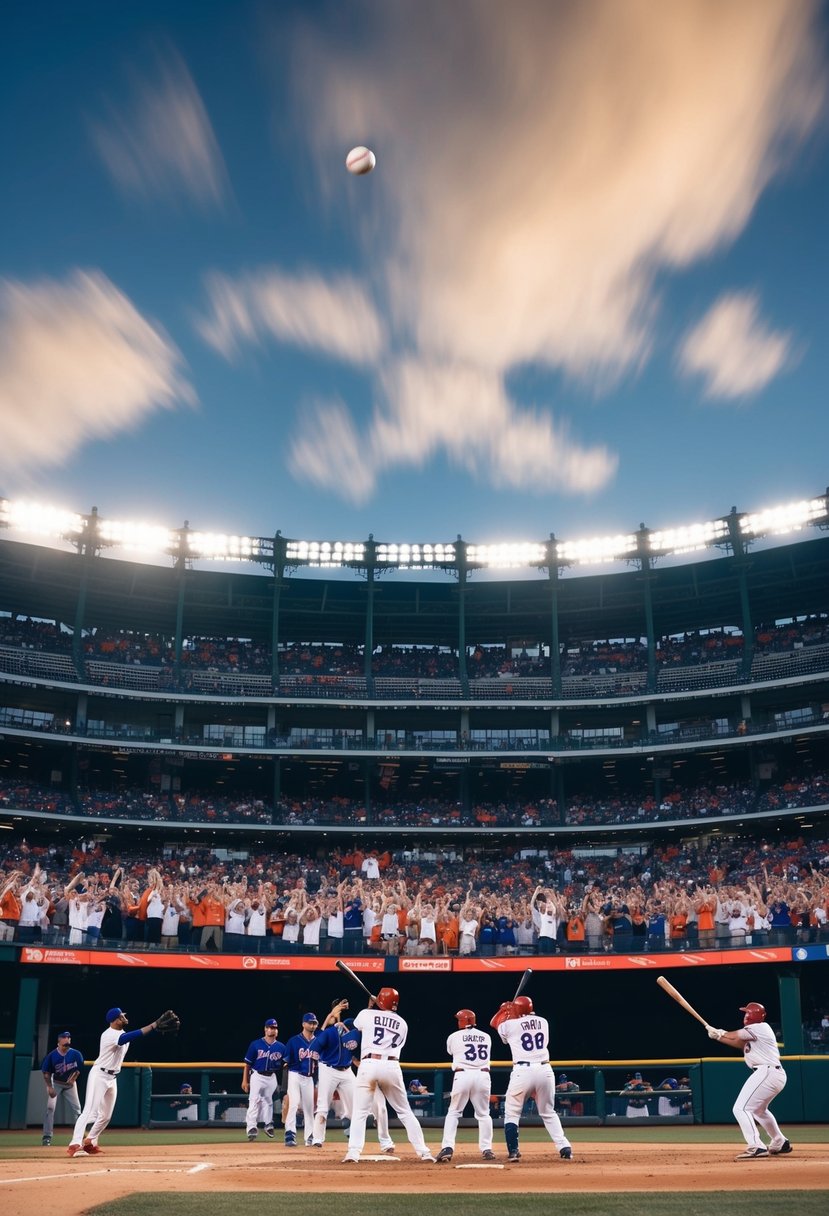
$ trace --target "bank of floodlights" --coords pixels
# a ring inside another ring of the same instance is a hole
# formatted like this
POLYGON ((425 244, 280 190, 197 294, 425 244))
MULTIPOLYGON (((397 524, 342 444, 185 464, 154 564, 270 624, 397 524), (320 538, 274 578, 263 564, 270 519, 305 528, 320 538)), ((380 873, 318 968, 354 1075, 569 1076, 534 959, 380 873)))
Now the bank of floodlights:
POLYGON ((823 497, 786 504, 754 513, 747 513, 740 517, 740 528, 745 537, 764 535, 780 535, 800 530, 805 526, 827 521, 827 498, 823 497))
POLYGON ((647 533, 647 548, 654 556, 678 555, 698 551, 714 545, 721 544, 728 536, 728 524, 723 518, 698 524, 647 533))
POLYGON ((240 561, 254 561, 261 557, 264 551, 263 542, 258 538, 209 532, 185 531, 186 553, 190 558, 231 562, 240 561))
POLYGON ((305 565, 320 568, 340 568, 346 566, 364 564, 366 547, 363 542, 323 541, 287 540, 286 545, 286 557, 288 564, 305 565))
POLYGON ((638 548, 637 534, 619 534, 621 535, 599 537, 576 541, 556 542, 556 558, 561 565, 575 564, 580 565, 597 564, 625 560, 635 556, 638 548))
POLYGON ((406 569, 428 569, 456 565, 456 546, 452 543, 398 543, 378 542, 375 547, 375 561, 378 566, 406 569))

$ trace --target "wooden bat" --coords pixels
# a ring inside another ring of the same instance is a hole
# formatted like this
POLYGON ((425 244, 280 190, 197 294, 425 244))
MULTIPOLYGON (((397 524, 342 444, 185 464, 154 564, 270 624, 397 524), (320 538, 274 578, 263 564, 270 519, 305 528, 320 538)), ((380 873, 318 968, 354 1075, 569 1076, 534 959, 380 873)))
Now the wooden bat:
POLYGON ((524 972, 517 988, 514 997, 511 999, 514 1001, 519 997, 526 987, 533 973, 531 969, 527 968, 524 972))
POLYGON ((371 993, 370 991, 362 981, 348 965, 342 960, 336 960, 335 966, 346 975, 360 988, 361 988, 368 997, 373 998, 375 994, 371 993))
POLYGON ((709 1024, 664 976, 658 976, 656 980, 657 984, 683 1008, 700 1023, 707 1028, 709 1024))

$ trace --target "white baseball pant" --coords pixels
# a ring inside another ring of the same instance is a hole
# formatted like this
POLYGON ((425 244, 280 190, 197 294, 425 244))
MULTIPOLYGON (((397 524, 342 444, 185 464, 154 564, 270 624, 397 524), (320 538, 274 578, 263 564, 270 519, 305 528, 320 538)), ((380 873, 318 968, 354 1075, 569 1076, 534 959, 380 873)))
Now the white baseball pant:
POLYGON ((97 1145, 98 1138, 109 1124, 117 1098, 117 1078, 99 1069, 97 1065, 93 1065, 88 1076, 84 1108, 77 1120, 73 1131, 71 1144, 81 1145, 85 1138, 97 1145), (85 1134, 88 1123, 93 1123, 88 1135, 85 1134))
POLYGON ((762 1065, 754 1068, 743 1086, 733 1106, 733 1112, 749 1148, 763 1147, 757 1128, 758 1123, 777 1146, 783 1143, 784 1137, 775 1118, 768 1109, 770 1102, 780 1093, 787 1083, 787 1075, 782 1066, 762 1065))
POLYGON ((375 1096, 379 1090, 383 1102, 388 1101, 404 1126, 409 1140, 418 1155, 422 1156, 428 1153, 422 1129, 409 1104, 399 1062, 383 1059, 371 1059, 364 1057, 359 1066, 356 1083, 355 1108, 350 1128, 348 1151, 349 1156, 359 1157, 364 1147, 367 1119, 374 1107, 375 1096))
POLYGON ((549 1135, 558 1149, 571 1146, 563 1131, 562 1124, 554 1107, 555 1079, 549 1064, 543 1063, 532 1063, 524 1065, 514 1064, 505 1097, 504 1113, 504 1122, 518 1125, 525 1101, 530 1097, 534 1097, 539 1114, 549 1135))
POLYGON ((481 1152, 491 1150, 493 1142, 493 1123, 490 1112, 491 1079, 489 1070, 473 1069, 455 1070, 449 1105, 443 1129, 442 1147, 454 1149, 459 1121, 468 1102, 472 1103, 473 1109, 478 1125, 479 1148, 481 1152))
POLYGON ((305 1076, 293 1071, 288 1071, 288 1109, 285 1121, 285 1131, 296 1133, 298 1111, 301 1105, 304 1124, 304 1134, 306 1139, 312 1137, 314 1132, 314 1079, 309 1076, 305 1076))
POLYGON ((258 1122, 262 1122, 267 1126, 273 1127, 274 1117, 273 1105, 277 1079, 276 1075, 264 1075, 252 1070, 249 1075, 249 1096, 246 1120, 246 1129, 248 1133, 257 1131, 258 1122))

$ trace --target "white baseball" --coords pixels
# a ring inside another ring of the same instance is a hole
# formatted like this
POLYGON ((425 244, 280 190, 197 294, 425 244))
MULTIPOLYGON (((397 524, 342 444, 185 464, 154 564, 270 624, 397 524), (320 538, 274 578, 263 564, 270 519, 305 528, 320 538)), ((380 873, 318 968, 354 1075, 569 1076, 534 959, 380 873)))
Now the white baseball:
POLYGON ((364 146, 357 146, 350 151, 346 159, 346 167, 349 172, 355 175, 364 175, 370 172, 376 166, 376 159, 375 155, 371 150, 364 146))

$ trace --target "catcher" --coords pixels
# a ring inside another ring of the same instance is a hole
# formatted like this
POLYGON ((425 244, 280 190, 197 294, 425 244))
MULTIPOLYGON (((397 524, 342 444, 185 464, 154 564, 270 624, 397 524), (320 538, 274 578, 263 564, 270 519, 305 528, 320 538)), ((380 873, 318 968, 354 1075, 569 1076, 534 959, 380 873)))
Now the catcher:
POLYGON ((102 1151, 98 1146, 98 1139, 110 1122, 117 1097, 117 1079, 125 1056, 132 1041, 155 1031, 162 1033, 176 1033, 180 1027, 180 1022, 173 1010, 167 1010, 158 1019, 139 1029, 128 1031, 128 1015, 119 1007, 113 1007, 106 1012, 107 1029, 101 1034, 99 1054, 89 1073, 85 1105, 76 1122, 67 1154, 72 1158, 102 1155, 102 1151), (86 1130, 90 1122, 92 1126, 87 1136, 86 1130))

